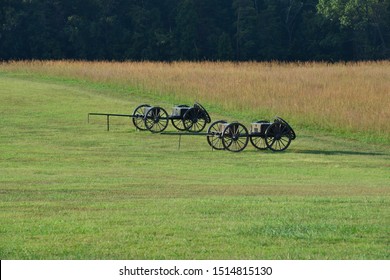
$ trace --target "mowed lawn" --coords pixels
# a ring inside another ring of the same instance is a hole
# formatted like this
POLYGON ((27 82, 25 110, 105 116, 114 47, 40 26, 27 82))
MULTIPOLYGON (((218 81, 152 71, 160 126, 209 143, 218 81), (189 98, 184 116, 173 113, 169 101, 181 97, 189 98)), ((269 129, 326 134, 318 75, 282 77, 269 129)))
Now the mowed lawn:
MULTIPOLYGON (((390 147, 385 144, 369 144, 332 135, 320 131, 296 129, 297 138, 285 152, 277 153, 256 151, 251 145, 241 153, 211 150, 203 136, 183 136, 178 151, 178 136, 159 135, 136 131, 129 118, 111 118, 111 132, 106 132, 105 117, 93 116, 87 124, 87 112, 131 113, 138 104, 145 103, 160 105, 170 112, 172 104, 159 96, 158 101, 151 96, 144 98, 130 88, 119 95, 111 89, 88 82, 33 77, 0 72, 0 259, 390 259, 390 147)), ((213 120, 223 118, 231 120, 235 115, 210 113, 213 120)), ((248 126, 250 121, 238 119, 248 126)))

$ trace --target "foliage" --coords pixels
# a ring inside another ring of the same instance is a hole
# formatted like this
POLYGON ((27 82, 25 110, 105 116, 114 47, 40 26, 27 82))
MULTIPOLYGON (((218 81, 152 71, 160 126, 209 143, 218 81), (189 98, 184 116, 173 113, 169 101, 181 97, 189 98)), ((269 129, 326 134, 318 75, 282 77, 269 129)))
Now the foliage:
POLYGON ((355 56, 362 57, 369 57, 373 58, 384 57, 389 53, 389 46, 388 35, 390 31, 389 21, 390 1, 386 0, 332 0, 330 1, 320 0, 318 4, 318 12, 334 22, 339 23, 342 29, 353 30, 353 32, 350 32, 354 47, 355 56))
POLYGON ((184 60, 335 60, 387 59, 390 55, 389 49, 390 39, 390 0, 384 0, 201 0, 159 0, 128 1, 124 0, 55 0, 2 0, 0 4, 0 60, 21 59, 77 59, 100 60, 157 60, 161 61, 184 60))

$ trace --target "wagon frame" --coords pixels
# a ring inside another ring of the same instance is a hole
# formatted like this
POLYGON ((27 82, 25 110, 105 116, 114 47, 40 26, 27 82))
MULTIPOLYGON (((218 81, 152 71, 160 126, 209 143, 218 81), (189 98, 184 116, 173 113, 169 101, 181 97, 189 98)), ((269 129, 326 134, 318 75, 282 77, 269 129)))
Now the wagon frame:
POLYGON ((245 149, 250 141, 255 148, 262 150, 269 149, 273 151, 278 152, 286 150, 294 139, 296 138, 296 134, 290 125, 286 121, 279 117, 275 117, 274 121, 272 122, 266 120, 262 120, 252 123, 250 131, 242 124, 238 122, 233 122, 229 123, 223 120, 216 121, 209 126, 207 133, 207 142, 213 149, 220 150, 227 150, 233 152, 239 152, 245 149), (260 128, 256 130, 255 128, 260 128))
POLYGON ((178 131, 198 132, 202 131, 211 120, 210 116, 205 108, 200 103, 196 102, 192 107, 187 105, 178 105, 173 107, 173 111, 171 115, 168 115, 167 111, 163 108, 158 106, 152 106, 148 104, 142 104, 136 107, 132 114, 95 113, 88 113, 88 123, 91 115, 101 115, 106 116, 107 122, 107 131, 109 131, 110 121, 110 117, 114 116, 117 117, 128 117, 132 119, 132 122, 137 129, 141 131, 149 131, 153 133, 158 133, 163 132, 167 127, 170 120, 172 124, 178 131))

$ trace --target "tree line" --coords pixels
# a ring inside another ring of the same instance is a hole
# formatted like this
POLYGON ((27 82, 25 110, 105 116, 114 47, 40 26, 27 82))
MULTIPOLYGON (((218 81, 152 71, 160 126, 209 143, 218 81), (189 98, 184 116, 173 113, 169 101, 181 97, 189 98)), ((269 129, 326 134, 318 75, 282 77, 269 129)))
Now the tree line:
POLYGON ((390 0, 0 0, 0 60, 39 59, 131 60, 171 61, 176 60, 199 60, 268 61, 272 60, 289 61, 321 60, 328 61, 378 60, 390 58, 390 0))

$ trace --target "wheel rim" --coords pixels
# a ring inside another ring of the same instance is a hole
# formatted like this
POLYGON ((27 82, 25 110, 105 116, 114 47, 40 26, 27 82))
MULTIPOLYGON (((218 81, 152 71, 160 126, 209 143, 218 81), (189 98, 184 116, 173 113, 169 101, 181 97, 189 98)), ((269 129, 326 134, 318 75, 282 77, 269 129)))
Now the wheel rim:
POLYGON ((152 107, 152 108, 148 110, 144 117, 145 127, 150 131, 154 133, 156 133, 161 132, 165 130, 168 124, 168 115, 166 111, 163 108, 159 107, 152 107))
POLYGON ((291 142, 290 134, 290 130, 288 126, 285 124, 280 122, 276 122, 269 126, 266 132, 265 142, 266 142, 267 147, 273 151, 283 151, 287 149, 291 142))
POLYGON ((223 150, 225 149, 223 144, 222 141, 222 133, 219 129, 219 124, 226 123, 226 121, 221 120, 215 122, 210 125, 207 131, 208 134, 212 134, 207 136, 207 141, 208 143, 213 149, 218 150, 223 150))
POLYGON ((223 145, 226 149, 232 152, 239 152, 243 150, 247 145, 249 140, 248 139, 248 131, 245 126, 239 123, 232 123, 227 126, 224 130, 222 135, 222 139, 223 145))
POLYGON ((147 104, 144 104, 137 106, 133 113, 132 121, 135 127, 140 130, 143 131, 147 130, 147 128, 145 126, 144 118, 145 116, 145 109, 151 107, 151 106, 147 104))
POLYGON ((183 119, 184 126, 185 130, 192 132, 199 132, 203 130, 205 128, 206 124, 206 119, 202 110, 198 108, 191 108, 184 114, 183 119))

